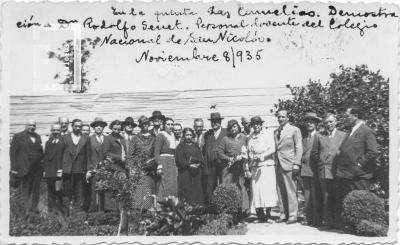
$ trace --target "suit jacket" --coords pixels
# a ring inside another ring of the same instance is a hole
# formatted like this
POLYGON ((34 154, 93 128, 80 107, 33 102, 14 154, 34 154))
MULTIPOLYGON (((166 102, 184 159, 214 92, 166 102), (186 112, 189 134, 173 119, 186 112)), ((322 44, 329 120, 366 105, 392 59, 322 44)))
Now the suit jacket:
POLYGON ((44 177, 47 178, 53 178, 57 177, 57 172, 58 170, 62 170, 62 156, 61 158, 62 150, 62 141, 61 137, 59 138, 57 143, 52 143, 53 139, 51 136, 48 141, 47 140, 45 144, 44 159, 44 177))
POLYGON ((211 129, 204 134, 204 151, 203 155, 205 156, 205 161, 204 174, 208 174, 212 168, 216 168, 217 164, 221 163, 220 162, 217 152, 217 147, 225 136, 227 135, 227 131, 225 128, 221 128, 220 135, 216 138, 214 137, 214 133, 212 129, 211 129))
POLYGON ((312 150, 315 142, 319 135, 317 131, 313 136, 309 138, 307 137, 302 139, 303 152, 301 160, 301 169, 300 176, 307 177, 319 176, 318 175, 317 168, 315 159, 315 155, 312 154, 312 150))
POLYGON ((317 165, 318 173, 320 179, 333 179, 336 172, 336 167, 337 158, 339 154, 339 149, 348 135, 346 133, 336 129, 335 133, 332 138, 325 134, 319 134, 316 138, 314 142, 314 146, 312 151, 312 155, 313 155, 317 165))
POLYGON ((280 138, 278 139, 279 128, 274 131, 274 137, 276 145, 276 154, 277 164, 281 164, 280 165, 284 171, 292 171, 294 165, 301 165, 302 151, 303 153, 302 144, 302 138, 301 134, 300 129, 287 123, 281 131, 280 138))
POLYGON ((115 163, 119 164, 123 164, 122 159, 122 149, 124 149, 125 155, 126 158, 127 156, 126 143, 123 137, 121 136, 114 137, 111 133, 104 138, 104 142, 102 148, 104 158, 105 157, 111 157, 111 158, 115 163))
POLYGON ((74 173, 85 173, 90 160, 91 153, 89 136, 82 134, 76 147, 76 151, 74 150, 75 146, 72 139, 71 132, 62 137, 62 165, 63 173, 69 174, 74 173))
POLYGON ((374 131, 363 123, 351 136, 348 136, 340 148, 340 153, 337 164, 337 176, 341 178, 352 179, 359 177, 367 179, 372 178, 372 169, 375 162, 377 156, 379 155, 377 142, 376 140, 374 131))
POLYGON ((25 176, 29 173, 32 168, 37 167, 41 167, 41 163, 43 159, 43 151, 41 139, 39 135, 35 133, 31 135, 25 130, 14 135, 11 144, 10 149, 10 153, 11 171, 17 171, 19 176, 21 177, 25 176), (33 136, 35 139, 35 143, 31 142, 30 136, 33 136))
POLYGON ((100 162, 104 160, 104 156, 102 148, 103 143, 104 144, 105 137, 103 134, 103 141, 101 144, 97 139, 95 134, 90 136, 90 144, 91 152, 90 159, 87 170, 94 170, 100 162))
MULTIPOLYGON (((149 129, 149 133, 154 137, 158 136, 157 135, 154 128, 153 127, 150 131, 149 129)), ((163 130, 159 129, 158 133, 159 133, 163 130)))

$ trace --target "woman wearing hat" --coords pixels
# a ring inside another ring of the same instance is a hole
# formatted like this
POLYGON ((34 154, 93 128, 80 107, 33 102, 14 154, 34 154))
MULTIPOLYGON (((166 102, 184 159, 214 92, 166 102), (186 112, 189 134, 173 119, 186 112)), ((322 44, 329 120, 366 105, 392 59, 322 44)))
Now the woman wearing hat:
POLYGON ((159 133, 156 138, 154 145, 154 152, 155 160, 157 164, 157 174, 159 178, 157 185, 157 199, 161 200, 169 196, 178 196, 178 190, 177 179, 178 171, 175 162, 175 150, 178 143, 175 138, 173 131, 174 122, 172 118, 166 118, 164 122, 164 130, 159 133))
POLYGON ((249 209, 249 201, 247 191, 244 185, 245 180, 244 177, 244 170, 245 162, 243 158, 243 153, 246 154, 246 143, 247 139, 245 135, 241 133, 241 129, 239 124, 237 120, 228 120, 227 131, 228 131, 227 136, 224 137, 217 147, 217 151, 218 157, 221 161, 222 167, 221 175, 222 183, 231 183, 236 184, 241 192, 242 196, 242 210, 245 211, 249 209))
POLYGON ((255 210, 259 222, 265 222, 272 223, 270 212, 272 207, 276 207, 278 200, 276 185, 275 165, 274 156, 275 150, 274 131, 271 129, 263 128, 263 120, 258 116, 256 116, 251 118, 250 124, 253 129, 253 133, 249 137, 247 151, 248 149, 249 168, 251 175, 251 208, 252 214, 255 210))
POLYGON ((133 206, 138 209, 145 210, 152 208, 153 202, 151 196, 155 194, 155 184, 154 182, 155 168, 153 168, 152 163, 154 164, 153 153, 155 138, 150 134, 149 129, 150 123, 149 119, 145 116, 141 116, 138 121, 141 130, 138 134, 134 136, 128 150, 129 154, 127 158, 127 166, 131 173, 134 173, 131 171, 141 171, 141 178, 136 189, 133 206))

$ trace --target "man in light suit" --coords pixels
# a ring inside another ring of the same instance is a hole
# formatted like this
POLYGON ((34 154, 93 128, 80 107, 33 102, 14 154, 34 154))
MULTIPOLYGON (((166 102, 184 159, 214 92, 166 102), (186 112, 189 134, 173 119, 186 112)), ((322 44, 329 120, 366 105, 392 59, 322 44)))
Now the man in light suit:
POLYGON ((287 224, 292 224, 297 222, 297 218, 298 204, 296 192, 297 192, 296 181, 296 176, 299 172, 301 163, 302 151, 302 138, 300 130, 296 127, 289 124, 288 111, 280 109, 277 113, 278 121, 280 125, 278 129, 274 131, 274 135, 276 146, 276 156, 277 164, 276 166, 277 188, 280 212, 280 217, 277 221, 278 223, 286 221, 287 224))
POLYGON ((74 206, 75 208, 79 210, 83 209, 83 188, 87 167, 90 157, 90 142, 89 137, 81 132, 83 122, 79 119, 74 119, 72 122, 72 132, 67 134, 62 137, 62 175, 64 187, 64 192, 68 200, 68 205, 70 209, 74 206))
MULTIPOLYGON (((369 190, 370 186, 370 180, 372 177, 372 172, 375 161, 379 154, 378 147, 374 131, 366 125, 364 121, 365 113, 361 107, 357 106, 350 106, 345 113, 345 125, 353 128, 350 133, 342 145, 339 150, 340 152, 337 163, 337 170, 336 174, 337 178, 337 190, 336 188, 337 200, 335 210, 339 213, 341 212, 344 198, 350 192, 354 190, 369 190)), ((340 226, 340 221, 335 225, 340 226)))
POLYGON ((212 129, 211 129, 204 134, 204 154, 206 162, 204 168, 204 172, 206 180, 206 202, 208 205, 211 201, 212 194, 218 183, 222 182, 222 179, 219 179, 219 176, 221 176, 222 166, 221 162, 218 157, 217 152, 217 147, 225 136, 227 135, 227 130, 221 127, 221 123, 223 118, 219 112, 212 112, 209 119, 210 120, 212 129))
POLYGON ((322 229, 332 229, 335 216, 340 216, 340 214, 335 214, 334 209, 334 178, 336 163, 340 148, 347 136, 346 133, 336 129, 336 119, 335 114, 327 113, 324 119, 324 124, 325 132, 317 136, 316 140, 315 140, 313 149, 311 154, 314 155, 317 167, 319 182, 320 182, 322 199, 323 221, 323 225, 322 229))
POLYGON ((11 143, 10 150, 11 174, 20 180, 20 189, 26 210, 24 211, 27 218, 31 212, 39 212, 37 207, 40 193, 40 183, 43 173, 43 159, 44 155, 42 147, 41 137, 35 132, 36 128, 36 120, 28 120, 26 124, 26 128, 25 130, 14 135, 11 143))
POLYGON ((306 222, 307 225, 318 227, 321 226, 322 221, 321 208, 321 197, 320 186, 318 178, 318 172, 316 166, 315 155, 311 154, 316 138, 320 135, 317 131, 317 124, 322 121, 316 114, 316 113, 310 112, 306 113, 304 118, 306 126, 307 131, 307 135, 302 139, 303 152, 301 160, 301 168, 300 175, 302 179, 303 185, 304 200, 305 204, 306 222))

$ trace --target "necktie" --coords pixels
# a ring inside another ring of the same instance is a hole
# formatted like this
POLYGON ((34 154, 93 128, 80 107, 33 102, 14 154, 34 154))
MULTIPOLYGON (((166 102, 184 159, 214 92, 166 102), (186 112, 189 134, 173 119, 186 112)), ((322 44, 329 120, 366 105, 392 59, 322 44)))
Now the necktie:
POLYGON ((281 135, 282 127, 280 127, 278 128, 277 139, 280 140, 281 135))

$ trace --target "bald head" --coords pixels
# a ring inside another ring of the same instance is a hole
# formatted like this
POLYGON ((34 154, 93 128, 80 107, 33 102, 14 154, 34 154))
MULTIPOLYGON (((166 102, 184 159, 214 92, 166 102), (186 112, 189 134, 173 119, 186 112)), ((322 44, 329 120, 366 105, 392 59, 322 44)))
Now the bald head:
POLYGON ((56 124, 52 124, 51 127, 51 131, 52 137, 57 138, 61 137, 60 136, 61 130, 61 125, 58 123, 54 123, 56 124))
POLYGON ((59 117, 58 123, 61 125, 61 132, 65 132, 64 133, 68 131, 69 119, 68 117, 59 117))
POLYGON ((36 129, 36 121, 33 119, 28 119, 26 123, 26 130, 30 133, 34 133, 36 129))

